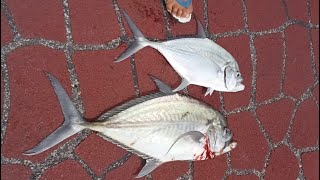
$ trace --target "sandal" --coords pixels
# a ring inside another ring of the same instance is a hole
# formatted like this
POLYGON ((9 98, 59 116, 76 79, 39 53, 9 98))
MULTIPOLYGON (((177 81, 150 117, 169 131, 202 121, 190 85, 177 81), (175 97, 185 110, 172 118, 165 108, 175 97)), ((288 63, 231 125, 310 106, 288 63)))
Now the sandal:
MULTIPOLYGON (((178 20, 178 21, 182 23, 186 23, 190 21, 191 19, 191 14, 189 14, 189 17, 178 17, 170 12, 171 11, 167 11, 172 14, 172 16, 178 20)), ((191 5, 192 1, 193 0, 175 0, 178 4, 185 8, 187 8, 191 5)), ((164 1, 167 2, 167 0, 164 1)))

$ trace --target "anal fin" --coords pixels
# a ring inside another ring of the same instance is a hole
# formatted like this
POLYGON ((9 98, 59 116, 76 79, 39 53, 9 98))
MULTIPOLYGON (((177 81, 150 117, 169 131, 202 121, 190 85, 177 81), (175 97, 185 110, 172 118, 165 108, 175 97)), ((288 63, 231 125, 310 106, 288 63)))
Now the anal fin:
POLYGON ((162 163, 155 159, 147 159, 146 162, 145 166, 142 169, 139 173, 135 178, 140 178, 147 175, 153 171, 155 169, 162 164, 162 163))
POLYGON ((189 83, 186 79, 182 78, 181 84, 175 89, 172 91, 175 92, 179 91, 185 88, 189 85, 189 83))
POLYGON ((207 96, 208 94, 211 95, 212 95, 212 94, 214 90, 214 89, 209 87, 208 89, 207 87, 207 90, 204 96, 207 96))

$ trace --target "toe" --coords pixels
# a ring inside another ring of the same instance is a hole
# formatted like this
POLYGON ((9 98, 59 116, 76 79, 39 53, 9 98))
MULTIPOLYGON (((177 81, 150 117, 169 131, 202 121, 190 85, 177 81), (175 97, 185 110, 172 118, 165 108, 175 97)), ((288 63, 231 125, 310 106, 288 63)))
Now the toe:
POLYGON ((172 14, 177 15, 178 9, 177 7, 173 7, 172 10, 172 14))
POLYGON ((180 8, 177 12, 177 17, 181 17, 183 12, 180 8))

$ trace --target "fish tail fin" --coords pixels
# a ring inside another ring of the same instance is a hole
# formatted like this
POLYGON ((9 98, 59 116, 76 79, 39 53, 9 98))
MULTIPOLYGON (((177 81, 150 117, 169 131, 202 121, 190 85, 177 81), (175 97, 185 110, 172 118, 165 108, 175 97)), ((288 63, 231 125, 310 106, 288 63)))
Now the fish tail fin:
POLYGON ((115 61, 116 62, 120 62, 124 60, 146 46, 150 45, 151 42, 145 38, 145 37, 133 21, 126 12, 122 9, 120 9, 127 22, 128 25, 135 38, 135 41, 132 43, 130 45, 115 61))
POLYGON ((86 122, 80 113, 73 104, 71 100, 64 89, 63 88, 58 80, 52 75, 48 73, 46 73, 54 89, 55 93, 57 96, 65 119, 64 123, 47 137, 43 140, 36 146, 33 148, 23 153, 25 155, 35 155, 45 151, 50 148, 54 146, 67 138, 79 132, 84 129, 85 129, 85 126, 84 126, 86 122))

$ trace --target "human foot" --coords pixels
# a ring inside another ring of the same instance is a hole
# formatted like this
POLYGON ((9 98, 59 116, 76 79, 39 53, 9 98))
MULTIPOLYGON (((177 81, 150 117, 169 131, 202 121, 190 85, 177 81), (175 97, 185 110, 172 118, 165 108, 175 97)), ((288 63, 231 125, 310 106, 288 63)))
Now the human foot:
POLYGON ((189 22, 191 18, 191 14, 193 10, 192 4, 192 0, 165 0, 166 4, 167 11, 171 13, 179 22, 184 23, 189 22))

